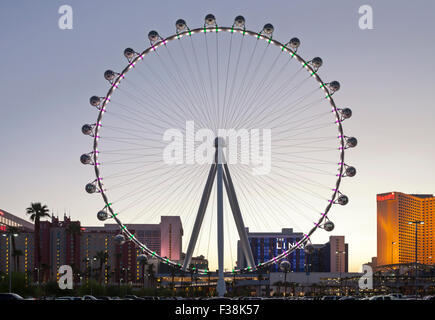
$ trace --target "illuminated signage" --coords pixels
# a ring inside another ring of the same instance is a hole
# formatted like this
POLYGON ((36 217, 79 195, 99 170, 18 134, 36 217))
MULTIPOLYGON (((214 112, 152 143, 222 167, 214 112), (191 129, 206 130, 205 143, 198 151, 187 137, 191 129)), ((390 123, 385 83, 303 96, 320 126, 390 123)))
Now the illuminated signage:
POLYGON ((0 231, 6 231, 6 226, 4 225, 0 225, 0 231))
POLYGON ((377 201, 394 200, 395 200, 395 194, 393 193, 389 193, 391 194, 381 195, 377 195, 377 201))
POLYGON ((298 245, 298 243, 294 242, 288 242, 287 239, 283 238, 277 238, 276 241, 276 249, 280 249, 287 250, 291 248, 297 247, 298 245))
POLYGON ((3 210, 2 212, 0 209, 0 216, 4 216, 3 210))

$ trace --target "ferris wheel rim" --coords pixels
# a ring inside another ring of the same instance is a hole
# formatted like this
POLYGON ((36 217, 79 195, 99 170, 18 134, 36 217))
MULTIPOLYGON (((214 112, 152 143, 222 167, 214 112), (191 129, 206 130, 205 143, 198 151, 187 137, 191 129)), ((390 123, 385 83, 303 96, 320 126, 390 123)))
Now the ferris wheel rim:
MULTIPOLYGON (((282 50, 290 54, 291 58, 295 58, 311 75, 320 85, 320 89, 324 91, 335 116, 339 134, 340 146, 339 158, 340 160, 336 183, 330 200, 324 211, 318 221, 314 223, 314 227, 303 236, 295 245, 278 255, 253 267, 251 266, 232 270, 231 274, 253 272, 261 268, 277 263, 310 241, 311 236, 320 226, 325 219, 328 220, 328 214, 338 194, 345 166, 344 157, 345 151, 345 137, 342 124, 341 125, 339 110, 326 83, 322 80, 315 69, 303 58, 298 53, 279 41, 265 35, 260 32, 256 32, 242 28, 214 26, 204 27, 189 29, 176 33, 166 38, 161 38, 140 53, 137 53, 135 58, 131 60, 123 70, 111 84, 111 86, 104 97, 100 107, 95 128, 92 153, 93 152, 94 171, 96 176, 96 183, 102 196, 105 205, 104 209, 107 209, 121 229, 122 233, 127 236, 127 241, 131 241, 144 252, 171 266, 181 270, 184 266, 158 254, 150 249, 136 238, 121 221, 117 216, 105 192, 100 174, 98 159, 98 149, 99 131, 101 126, 101 122, 111 97, 121 81, 130 70, 134 68, 136 64, 143 60, 146 55, 163 45, 186 36, 210 32, 225 32, 238 33, 264 40, 278 47, 282 50)), ((194 271, 200 274, 207 274, 211 272, 206 269, 198 269, 194 267, 186 266, 186 272, 194 271)))

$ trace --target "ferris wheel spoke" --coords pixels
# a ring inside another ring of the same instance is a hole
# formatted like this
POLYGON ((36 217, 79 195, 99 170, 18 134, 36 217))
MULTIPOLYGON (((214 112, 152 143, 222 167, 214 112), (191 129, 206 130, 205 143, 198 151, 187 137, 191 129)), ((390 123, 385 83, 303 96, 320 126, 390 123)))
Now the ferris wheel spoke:
POLYGON ((229 51, 228 56, 227 63, 225 80, 224 93, 223 102, 222 107, 223 105, 222 112, 222 122, 219 123, 222 123, 224 128, 226 127, 225 119, 226 109, 227 91, 228 87, 228 83, 230 66, 231 57, 232 51, 233 35, 231 33, 230 40, 229 51))
MULTIPOLYGON (((259 69, 260 65, 262 64, 269 45, 267 45, 264 49, 262 55, 261 55, 259 60, 251 72, 252 74, 248 79, 247 84, 244 88, 242 92, 240 93, 239 98, 236 105, 239 111, 236 115, 233 120, 235 124, 238 124, 240 120, 240 116, 247 112, 247 105, 246 101, 251 88, 255 80, 257 79, 259 72, 254 72, 259 69)), ((264 75, 262 76, 264 77, 268 74, 264 75)))
POLYGON ((238 109, 238 102, 242 92, 244 91, 244 89, 248 73, 250 71, 252 62, 253 59, 257 48, 258 43, 258 39, 255 43, 254 48, 253 48, 249 59, 243 76, 241 80, 235 95, 230 97, 228 101, 228 104, 233 111, 229 116, 229 123, 233 123, 234 118, 238 109))
MULTIPOLYGON (((165 103, 171 104, 177 108, 172 108, 172 109, 177 118, 182 119, 186 112, 185 108, 180 105, 180 101, 185 107, 189 106, 189 105, 179 91, 169 87, 166 83, 162 78, 159 73, 154 71, 150 64, 145 64, 149 72, 152 76, 152 80, 156 79, 162 89, 161 91, 159 88, 160 87, 153 84, 152 87, 162 101, 155 104, 158 105, 165 103)), ((147 79, 144 73, 138 67, 138 72, 143 79, 147 79)), ((173 117, 169 117, 169 119, 173 119, 173 117)), ((164 107, 159 109, 164 110, 164 107)), ((193 116, 193 115, 190 111, 190 115, 193 116)), ((148 81, 152 83, 153 81, 148 81)))
MULTIPOLYGON (((131 201, 120 210, 120 212, 124 211, 129 208, 131 208, 133 204, 136 206, 140 204, 147 199, 153 197, 159 193, 163 191, 170 195, 174 196, 183 190, 183 185, 172 184, 169 188, 163 184, 173 178, 170 174, 168 178, 163 179, 163 183, 153 187, 149 185, 149 181, 148 181, 139 187, 137 191, 132 193, 129 195, 125 194, 124 197, 116 201, 116 203, 120 203, 120 202, 133 197, 134 196, 139 196, 142 200, 135 199, 131 201), (152 192, 146 193, 146 197, 141 196, 148 190, 152 190, 152 192)), ((193 172, 190 170, 191 174, 193 172)), ((158 197, 155 198, 158 199, 158 197)))
MULTIPOLYGON (((251 212, 260 212, 261 223, 256 227, 262 230, 261 226, 265 223, 262 221, 269 221, 268 217, 263 215, 263 211, 266 212, 271 212, 271 211, 275 213, 274 219, 278 220, 278 225, 287 225, 286 219, 281 220, 281 213, 286 211, 279 205, 279 201, 275 201, 277 196, 272 193, 271 190, 276 191, 275 188, 265 191, 262 190, 262 189, 254 179, 250 184, 249 192, 255 193, 253 195, 249 195, 246 199, 249 204, 252 201, 255 205, 255 209, 251 208, 251 212), (265 204, 266 201, 260 201, 260 199, 264 199, 266 198, 275 200, 273 201, 267 201, 268 205, 265 204)), ((237 171, 240 173, 238 181, 240 184, 240 181, 243 187, 245 182, 253 179, 243 171, 237 171)), ((299 226, 293 218, 290 215, 289 218, 295 227, 299 228, 299 226)), ((272 226, 267 226, 267 230, 272 230, 272 226)), ((242 191, 246 188, 241 188, 242 191)))
POLYGON ((255 112, 258 105, 256 102, 267 93, 264 90, 267 81, 272 78, 271 76, 273 73, 277 64, 278 60, 282 55, 280 51, 278 54, 275 58, 272 63, 267 69, 267 71, 263 77, 258 82, 254 89, 247 92, 245 102, 241 105, 241 109, 245 109, 244 110, 243 114, 246 114, 246 119, 250 119, 255 112))
MULTIPOLYGON (((193 69, 188 58, 182 42, 180 38, 179 41, 177 41, 180 46, 182 50, 182 54, 185 62, 188 67, 189 73, 192 77, 193 86, 198 90, 198 93, 200 97, 202 105, 208 108, 202 108, 200 109, 202 113, 206 119, 206 123, 210 123, 212 120, 210 117, 210 113, 206 111, 211 109, 210 104, 208 100, 207 95, 205 91, 204 85, 201 79, 193 69), (198 76, 199 80, 196 80, 198 76)), ((198 71, 199 70, 198 65, 196 71, 198 71)))
MULTIPOLYGON (((120 87, 118 90, 127 96, 131 100, 143 109, 144 109, 144 106, 148 106, 146 115, 150 114, 154 116, 152 118, 162 122, 167 123, 167 119, 172 119, 171 115, 166 112, 164 108, 155 108, 162 103, 158 100, 151 94, 144 95, 141 89, 137 87, 136 91, 141 95, 141 97, 131 92, 123 87, 120 87), (159 113, 155 112, 159 110, 159 113)), ((150 122, 150 119, 143 118, 144 116, 143 110, 135 109, 135 115, 143 119, 146 121, 150 122)), ((125 110, 133 113, 132 107, 127 105, 123 105, 122 103, 118 103, 119 106, 125 110)), ((175 110, 173 111, 179 116, 185 113, 179 113, 175 110)), ((177 103, 175 105, 179 107, 177 103)))
MULTIPOLYGON (((297 205, 293 202, 296 202, 300 204, 306 208, 316 213, 320 212, 320 210, 314 207, 309 203, 301 198, 301 196, 296 195, 293 191, 293 186, 292 189, 287 189, 288 194, 287 195, 282 201, 287 201, 291 199, 293 199, 292 203, 297 207, 297 205)), ((268 176, 264 176, 264 183, 266 183, 270 188, 274 189, 277 194, 279 194, 280 190, 275 187, 275 181, 268 176)), ((301 217, 305 219, 306 221, 311 222, 312 222, 305 214, 301 214, 301 217)), ((281 201, 277 201, 278 204, 281 201)), ((303 212, 301 209, 299 212, 303 212)), ((255 183, 258 185, 258 182, 255 183)), ((282 211, 280 212, 284 212, 286 211, 282 211)))
POLYGON ((183 90, 189 95, 189 99, 188 100, 192 107, 193 107, 192 114, 197 116, 195 118, 200 114, 202 114, 204 118, 204 120, 200 122, 203 127, 207 121, 208 115, 204 113, 204 108, 202 108, 196 104, 196 101, 201 101, 201 97, 197 94, 193 94, 198 92, 198 90, 191 89, 190 86, 190 81, 187 81, 183 75, 183 73, 181 72, 179 67, 171 53, 171 51, 168 47, 166 51, 171 60, 174 69, 178 77, 178 81, 182 84, 183 90))
POLYGON ((233 110, 231 102, 233 97, 234 89, 236 86, 238 76, 239 72, 240 60, 243 49, 244 39, 244 35, 241 39, 238 53, 237 58, 235 65, 232 80, 230 87, 230 91, 229 93, 228 100, 225 101, 224 105, 225 118, 224 127, 227 128, 228 126, 228 120, 230 116, 235 110, 233 110))
MULTIPOLYGON (((295 100, 290 103, 282 103, 287 100, 302 87, 303 83, 311 77, 307 77, 306 79, 295 86, 290 88, 287 92, 283 93, 278 97, 271 95, 263 95, 263 100, 260 99, 256 102, 254 107, 257 111, 247 119, 248 124, 249 123, 257 119, 262 115, 262 118, 266 118, 279 112, 282 114, 291 115, 290 110, 285 109, 293 103, 301 98, 295 100), (272 106, 269 108, 267 113, 261 112, 262 110, 261 106, 266 104, 272 106), (268 100, 264 100, 267 97, 272 97, 268 100)), ((302 96, 303 97, 308 96, 315 91, 310 91, 309 93, 302 96)))

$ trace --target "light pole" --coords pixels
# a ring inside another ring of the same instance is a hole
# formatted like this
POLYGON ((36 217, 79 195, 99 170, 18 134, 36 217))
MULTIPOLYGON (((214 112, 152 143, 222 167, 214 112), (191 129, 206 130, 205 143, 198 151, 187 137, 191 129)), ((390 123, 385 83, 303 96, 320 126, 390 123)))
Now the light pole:
POLYGON ((280 265, 280 269, 284 272, 284 285, 285 289, 284 293, 284 297, 286 297, 287 285, 287 274, 291 269, 291 265, 289 261, 287 260, 283 260, 280 265))
POLYGON ((392 241, 391 245, 392 243, 391 250, 391 263, 392 265, 394 261, 393 256, 393 251, 394 245, 397 243, 393 241, 392 241))
POLYGON ((37 278, 38 288, 40 285, 40 271, 38 270, 41 270, 37 267, 35 267, 35 271, 37 272, 37 278))
POLYGON ((11 265, 12 265, 11 261, 12 253, 11 255, 12 247, 12 237, 16 237, 19 235, 15 233, 4 233, 3 236, 9 238, 9 258, 9 293, 13 292, 12 291, 12 280, 11 265))
POLYGON ((417 284, 418 270, 417 266, 418 262, 418 225, 423 225, 424 223, 424 221, 419 220, 415 220, 413 221, 409 221, 408 224, 410 225, 414 224, 415 226, 415 293, 417 296, 417 284))
POLYGON ((340 256, 341 258, 341 254, 345 254, 347 252, 343 251, 336 251, 336 253, 338 260, 339 268, 340 278, 339 276, 340 280, 340 293, 341 295, 342 279, 342 268, 341 266, 342 262, 340 256))
POLYGON ((92 258, 92 259, 88 257, 87 256, 86 261, 90 262, 90 274, 89 276, 90 280, 90 284, 91 296, 93 293, 92 276, 93 262, 94 261, 98 260, 95 258, 97 257, 92 258))

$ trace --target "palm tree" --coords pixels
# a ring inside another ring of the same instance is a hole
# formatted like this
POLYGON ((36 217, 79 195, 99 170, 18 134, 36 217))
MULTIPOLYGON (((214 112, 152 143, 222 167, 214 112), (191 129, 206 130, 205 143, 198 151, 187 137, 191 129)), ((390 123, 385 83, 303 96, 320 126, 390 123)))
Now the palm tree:
POLYGON ((105 251, 97 251, 95 257, 99 262, 99 283, 101 284, 102 281, 103 267, 105 263, 108 258, 108 253, 105 251))
MULTIPOLYGON (((14 258, 14 270, 16 273, 18 264, 16 260, 17 258, 17 252, 15 238, 20 232, 20 229, 17 227, 11 226, 7 226, 6 233, 7 236, 10 237, 11 241, 12 251, 11 253, 14 258)), ((21 254, 22 256, 22 251, 21 254)))
POLYGON ((26 208, 26 214, 30 214, 30 220, 33 221, 35 226, 34 231, 36 265, 39 271, 41 263, 40 232, 40 219, 43 218, 50 217, 49 210, 46 205, 41 205, 41 203, 31 203, 30 207, 26 208))

